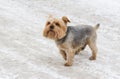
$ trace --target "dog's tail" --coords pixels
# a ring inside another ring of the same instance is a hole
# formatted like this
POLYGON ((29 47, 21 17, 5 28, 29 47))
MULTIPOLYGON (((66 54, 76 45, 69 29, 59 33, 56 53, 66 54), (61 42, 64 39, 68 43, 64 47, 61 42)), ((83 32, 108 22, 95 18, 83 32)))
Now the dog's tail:
POLYGON ((97 30, 99 28, 100 24, 96 24, 98 25, 95 25, 94 29, 97 30))

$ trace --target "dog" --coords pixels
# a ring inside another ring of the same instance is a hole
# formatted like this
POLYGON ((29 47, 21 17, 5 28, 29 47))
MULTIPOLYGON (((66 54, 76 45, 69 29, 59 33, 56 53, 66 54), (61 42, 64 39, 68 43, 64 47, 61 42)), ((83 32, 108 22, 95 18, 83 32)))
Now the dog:
POLYGON ((97 49, 96 42, 97 37, 96 30, 99 28, 100 24, 98 24, 93 27, 89 25, 83 25, 71 26, 67 26, 67 24, 71 22, 70 21, 66 16, 64 16, 61 18, 54 18, 53 16, 49 16, 49 17, 46 23, 45 28, 43 32, 43 36, 48 38, 54 40, 56 44, 59 49, 59 50, 65 61, 66 61, 65 66, 72 66, 73 62, 73 57, 74 59, 75 54, 77 54, 81 51, 84 50, 87 45, 88 45, 92 52, 92 56, 88 59, 92 60, 96 60, 97 49))

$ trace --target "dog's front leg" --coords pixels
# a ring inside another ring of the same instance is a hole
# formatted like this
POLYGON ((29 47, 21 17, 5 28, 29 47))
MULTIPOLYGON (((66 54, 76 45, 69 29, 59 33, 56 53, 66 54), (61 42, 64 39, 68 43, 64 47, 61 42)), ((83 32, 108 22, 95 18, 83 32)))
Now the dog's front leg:
POLYGON ((64 50, 60 50, 60 54, 63 56, 64 60, 67 60, 66 52, 64 50))
POLYGON ((73 60, 75 53, 74 51, 70 50, 68 51, 67 52, 67 63, 66 61, 65 66, 71 66, 73 64, 73 60))

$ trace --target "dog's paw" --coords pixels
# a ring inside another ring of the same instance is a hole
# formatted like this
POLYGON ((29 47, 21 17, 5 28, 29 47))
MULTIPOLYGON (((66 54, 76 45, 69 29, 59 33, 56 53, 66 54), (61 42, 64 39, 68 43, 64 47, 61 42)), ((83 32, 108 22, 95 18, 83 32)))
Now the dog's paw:
POLYGON ((72 66, 72 63, 65 63, 64 66, 72 66))
POLYGON ((96 60, 96 57, 91 56, 89 59, 90 60, 96 60))

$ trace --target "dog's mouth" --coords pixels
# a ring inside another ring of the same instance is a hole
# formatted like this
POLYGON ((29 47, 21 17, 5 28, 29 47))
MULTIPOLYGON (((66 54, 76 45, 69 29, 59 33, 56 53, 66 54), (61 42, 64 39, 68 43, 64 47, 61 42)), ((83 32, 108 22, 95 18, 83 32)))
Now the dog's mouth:
POLYGON ((50 30, 47 32, 48 37, 50 35, 54 35, 54 31, 50 30))
POLYGON ((49 30, 47 33, 47 37, 53 39, 55 39, 56 36, 54 31, 53 30, 49 30))

